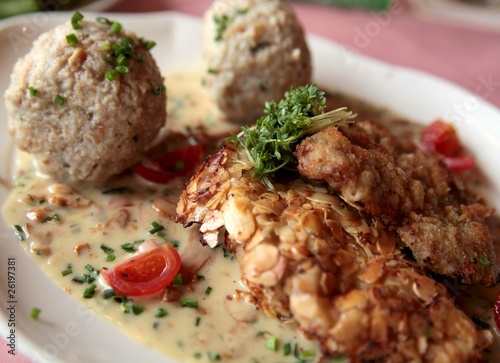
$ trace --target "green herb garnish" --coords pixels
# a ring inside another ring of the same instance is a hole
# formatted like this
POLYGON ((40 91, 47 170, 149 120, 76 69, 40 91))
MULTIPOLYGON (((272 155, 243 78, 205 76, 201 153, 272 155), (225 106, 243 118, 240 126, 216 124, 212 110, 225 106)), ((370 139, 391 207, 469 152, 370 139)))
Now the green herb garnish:
POLYGON ((140 43, 141 43, 143 48, 148 51, 152 49, 156 44, 156 42, 154 41, 147 40, 143 38, 140 38, 140 43))
POLYGON ((139 240, 129 243, 125 243, 121 245, 121 248, 125 251, 129 253, 134 253, 138 250, 137 249, 136 247, 143 242, 145 241, 143 240, 139 240))
POLYGON ((31 97, 35 97, 37 95, 37 91, 34 87, 30 86, 29 88, 28 86, 28 92, 30 96, 31 97))
POLYGON ((198 307, 198 299, 194 298, 190 298, 182 297, 180 300, 182 308, 183 307, 193 308, 197 309, 198 307))
POLYGON ((41 309, 36 307, 35 307, 31 309, 30 317, 34 320, 38 320, 41 313, 41 309))
POLYGON ((216 26, 216 30, 215 41, 221 41, 224 32, 228 27, 228 26, 234 22, 236 15, 242 15, 248 12, 248 8, 240 8, 242 9, 237 9, 236 12, 235 16, 230 16, 226 14, 218 15, 214 15, 213 20, 216 26))
POLYGON ((110 26, 112 31, 117 34, 120 33, 120 32, 122 28, 122 24, 116 21, 113 21, 110 26))
POLYGON ((277 337, 271 336, 265 340, 265 344, 266 348, 273 351, 277 351, 279 347, 279 341, 277 337))
POLYGON ((179 272, 174 278, 172 282, 172 286, 183 286, 184 284, 183 279, 181 274, 179 272))
POLYGON ((78 40, 75 34, 73 33, 66 35, 66 38, 67 42, 70 46, 74 46, 74 45, 78 44, 78 40))
POLYGON ((352 120, 356 115, 344 107, 325 113, 326 101, 324 93, 317 88, 316 84, 306 86, 292 87, 278 104, 274 101, 266 102, 264 110, 265 116, 256 121, 255 127, 243 126, 241 132, 237 135, 232 135, 228 140, 234 142, 237 146, 242 145, 255 171, 253 176, 262 179, 269 186, 267 176, 272 175, 279 169, 290 163, 296 163, 294 152, 297 145, 305 137, 315 133, 327 126, 353 122, 352 120))
POLYGON ((92 285, 84 290, 83 297, 86 298, 92 298, 96 292, 97 286, 96 284, 92 284, 92 285))
POLYGON ((68 268, 64 269, 66 270, 61 271, 61 275, 64 276, 66 276, 72 273, 73 272, 71 267, 69 265, 68 268))
POLYGON ((65 100, 63 97, 58 94, 57 94, 54 99, 55 103, 59 105, 60 106, 62 106, 64 104, 65 100))
POLYGON ((16 236, 18 237, 19 241, 24 241, 26 238, 26 234, 22 227, 19 225, 13 225, 12 228, 13 231, 16 236))
POLYGON ((162 308, 158 308, 155 313, 155 317, 160 318, 162 318, 168 315, 168 311, 166 309, 162 308))
POLYGON ((155 221, 154 220, 151 224, 151 225, 153 228, 148 232, 153 235, 163 230, 164 230, 165 227, 157 222, 155 221))
POLYGON ((80 23, 81 21, 84 17, 80 12, 76 11, 73 15, 71 19, 72 28, 75 30, 79 29, 80 27, 80 23))
POLYGON ((115 293, 113 289, 105 289, 104 291, 103 289, 102 295, 103 299, 109 299, 115 296, 115 293))

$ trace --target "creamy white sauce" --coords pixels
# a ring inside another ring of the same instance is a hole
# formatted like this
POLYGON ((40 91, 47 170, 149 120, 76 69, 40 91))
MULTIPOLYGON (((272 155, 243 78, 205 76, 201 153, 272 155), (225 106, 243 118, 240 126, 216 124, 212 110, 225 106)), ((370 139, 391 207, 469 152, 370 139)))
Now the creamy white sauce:
MULTIPOLYGON (((307 340, 290 325, 265 317, 242 297, 238 298, 235 290, 246 290, 240 283, 240 270, 236 259, 221 248, 212 250, 199 244, 196 228, 185 228, 154 210, 153 204, 161 204, 164 212, 173 215, 178 197, 185 182, 180 178, 167 185, 156 185, 145 182, 131 172, 106 183, 82 183, 70 185, 75 192, 67 198, 85 206, 78 207, 59 206, 48 203, 47 198, 58 194, 48 190, 62 188, 58 181, 38 175, 31 156, 19 151, 14 186, 3 208, 3 215, 8 224, 21 226, 27 237, 21 243, 26 251, 54 282, 70 295, 115 324, 127 334, 145 345, 181 362, 225 361, 238 362, 296 362, 294 355, 284 355, 283 346, 288 343, 301 349, 320 351, 316 344, 307 340), (120 303, 111 298, 105 300, 101 294, 105 288, 94 271, 89 271, 86 266, 91 266, 96 270, 114 265, 132 256, 121 248, 122 244, 151 238, 152 221, 165 227, 160 236, 154 236, 160 243, 171 243, 177 247, 182 259, 183 268, 194 275, 193 281, 188 281, 179 289, 181 296, 198 299, 198 308, 182 307, 179 301, 164 301, 161 296, 134 299, 134 303, 146 309, 138 315, 123 312, 120 303), (267 348, 266 340, 271 337, 279 338, 280 345, 277 351, 267 348), (115 250, 116 260, 108 262, 102 244, 115 250), (83 298, 84 291, 94 283, 98 286, 93 298, 83 298), (84 274, 97 278, 93 282, 75 283, 72 279, 81 278, 84 274), (169 315, 160 318, 154 316, 159 307, 165 309, 169 315), (105 192, 124 187, 128 189, 121 193, 105 192), (72 272, 66 275, 61 274, 70 267, 72 272), (60 221, 52 220, 55 213, 60 221), (30 220, 38 216, 39 220, 30 220)), ((217 134, 233 130, 235 126, 213 117, 198 73, 167 75, 168 100, 168 131, 185 131, 186 127, 194 128, 203 126, 217 134)))
MULTIPOLYGON (((185 182, 179 178, 167 185, 156 185, 145 182, 132 173, 122 175, 107 183, 83 183, 71 185, 76 194, 67 197, 82 207, 52 206, 47 200, 50 189, 61 188, 57 181, 37 175, 31 156, 18 152, 16 175, 13 189, 3 208, 3 215, 8 224, 22 226, 27 238, 20 242, 35 262, 39 264, 50 278, 69 294, 114 323, 127 334, 145 345, 181 362, 198 362, 220 360, 234 362, 298 362, 294 354, 284 355, 283 347, 288 343, 304 350, 315 350, 315 362, 320 360, 318 345, 304 338, 292 324, 280 322, 266 317, 234 291, 246 290, 240 283, 240 271, 237 261, 220 247, 214 250, 201 246, 195 227, 185 229, 167 216, 174 216, 176 202, 185 182), (131 256, 120 245, 150 238, 151 222, 157 222, 165 227, 160 236, 154 236, 158 242, 175 244, 182 257, 184 268, 195 277, 179 289, 181 296, 198 299, 198 309, 182 307, 179 301, 165 301, 161 296, 134 299, 135 304, 146 307, 142 314, 124 313, 119 302, 101 297, 104 286, 100 284, 96 273, 87 269, 89 265, 98 270, 105 266, 109 268, 131 256), (280 344, 276 352, 265 345, 269 337, 278 337, 280 344), (115 261, 106 261, 106 253, 101 249, 102 244, 115 250, 115 261), (84 291, 93 283, 97 284, 96 294, 91 298, 83 298, 84 291), (95 277, 95 282, 75 283, 73 278, 81 278, 84 274, 95 277), (159 307, 165 309, 169 315, 160 318, 154 316, 159 307), (40 220, 57 214, 60 220, 36 221, 37 213, 40 220), (119 193, 108 193, 118 188, 128 188, 119 193), (61 272, 67 270, 70 265, 72 272, 64 276, 61 272), (161 206, 162 216, 152 206, 161 206)), ((214 117, 203 87, 199 71, 167 75, 168 109, 168 132, 184 132, 188 129, 204 127, 207 132, 223 134, 230 130, 236 130, 235 126, 214 117)), ((475 298, 468 301, 471 311, 479 310, 482 315, 486 310, 491 325, 491 300, 497 289, 474 290, 475 298)), ((392 116, 385 111, 377 111, 376 119, 388 121, 392 116)), ((500 356, 497 341, 492 348, 491 360, 500 356)), ((334 97, 334 102, 344 103, 346 99, 334 97)), ((374 113, 373 108, 367 108, 362 114, 374 113)))

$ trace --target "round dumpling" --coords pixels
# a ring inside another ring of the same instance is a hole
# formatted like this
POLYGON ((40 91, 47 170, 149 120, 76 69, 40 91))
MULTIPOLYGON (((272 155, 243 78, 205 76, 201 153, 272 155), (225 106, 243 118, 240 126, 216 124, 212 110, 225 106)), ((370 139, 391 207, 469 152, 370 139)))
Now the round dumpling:
POLYGON ((73 19, 41 35, 34 43, 30 51, 15 64, 5 98, 9 121, 9 132, 14 136, 16 144, 20 149, 33 154, 41 172, 66 181, 103 181, 137 163, 148 148, 166 122, 166 96, 164 81, 156 63, 149 50, 155 44, 123 30, 120 23, 102 17, 93 22, 80 19, 73 19))
POLYGON ((206 83, 210 97, 219 112, 233 122, 250 123, 262 116, 265 101, 277 100, 283 99, 284 93, 292 87, 311 83, 311 58, 303 30, 292 9, 285 1, 273 0, 216 0, 205 14, 203 31, 204 57, 207 63, 206 83))

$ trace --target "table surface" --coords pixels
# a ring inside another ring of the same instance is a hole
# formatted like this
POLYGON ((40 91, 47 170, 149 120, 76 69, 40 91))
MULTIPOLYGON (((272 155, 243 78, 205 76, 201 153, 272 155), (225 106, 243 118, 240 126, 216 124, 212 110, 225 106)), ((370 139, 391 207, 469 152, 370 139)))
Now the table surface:
MULTIPOLYGON (((340 44, 349 50, 393 64, 421 70, 439 76, 459 85, 500 108, 500 34, 498 30, 449 22, 423 16, 411 6, 410 0, 394 0, 390 10, 379 13, 360 10, 341 9, 334 7, 292 2, 298 17, 306 30, 310 33, 324 37, 340 44)), ((146 1, 123 0, 110 7, 109 12, 132 12, 177 11, 201 17, 212 1, 208 0, 150 0, 146 1)), ((15 363, 31 363, 18 351, 24 348, 20 346, 15 357, 8 354, 4 337, 0 337, 0 362, 15 363)))

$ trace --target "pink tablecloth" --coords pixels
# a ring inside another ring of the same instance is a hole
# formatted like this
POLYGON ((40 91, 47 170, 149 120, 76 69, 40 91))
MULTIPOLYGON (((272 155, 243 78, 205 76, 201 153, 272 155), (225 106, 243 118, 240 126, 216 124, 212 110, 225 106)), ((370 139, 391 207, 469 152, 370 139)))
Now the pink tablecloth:
MULTIPOLYGON (((349 50, 395 64, 419 69, 447 79, 467 89, 500 108, 500 35, 498 31, 465 27, 457 24, 441 23, 420 18, 413 12, 405 1, 395 0, 391 10, 377 14, 363 11, 342 10, 337 8, 297 3, 292 3, 306 31, 325 37, 341 44, 349 50)), ((144 12, 168 10, 174 10, 197 16, 201 16, 210 4, 210 0, 152 0, 140 2, 136 0, 124 0, 108 10, 115 12, 144 12)), ((11 363, 32 363, 21 355, 12 356, 7 353, 5 337, 0 337, 0 362, 11 363)))

